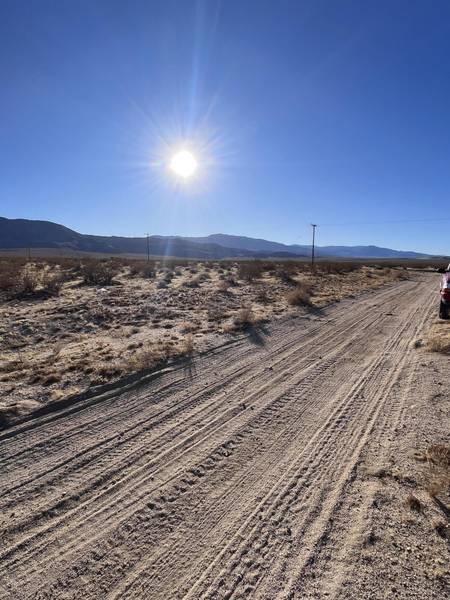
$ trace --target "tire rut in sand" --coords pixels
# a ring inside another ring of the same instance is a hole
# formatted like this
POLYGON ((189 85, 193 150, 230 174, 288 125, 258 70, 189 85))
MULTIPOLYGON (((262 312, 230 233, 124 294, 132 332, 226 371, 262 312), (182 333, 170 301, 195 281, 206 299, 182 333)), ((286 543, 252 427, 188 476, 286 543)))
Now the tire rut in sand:
POLYGON ((17 466, 26 475, 4 493, 4 506, 18 509, 22 515, 15 525, 6 525, 2 557, 9 587, 22 597, 57 597, 62 589, 74 591, 66 597, 155 598, 232 598, 247 593, 256 598, 297 598, 305 570, 312 560, 324 565, 323 557, 330 520, 342 512, 359 454, 380 418, 389 426, 394 417, 383 407, 409 356, 406 341, 421 325, 411 326, 408 317, 411 312, 421 313, 429 298, 428 283, 407 282, 398 288, 381 291, 351 304, 351 312, 343 306, 331 309, 332 323, 310 324, 310 329, 302 332, 282 325, 274 329, 268 350, 243 346, 204 360, 205 366, 190 383, 171 375, 173 382, 165 387, 164 381, 53 420, 30 429, 30 447, 25 432, 4 442, 12 452, 1 454, 10 472, 17 466), (78 457, 63 445, 64 429, 81 445, 78 457), (400 287, 414 293, 408 306, 397 306, 400 287), (45 430, 55 451, 46 457, 45 430), (31 478, 25 473, 35 460, 36 468, 31 478), (105 430, 100 440, 96 414, 105 430), (151 391, 162 387, 155 402, 151 391), (225 358, 229 361, 224 370, 219 366, 225 358))
MULTIPOLYGON (((350 329, 346 323, 340 330, 335 330, 335 336, 332 338, 327 340, 327 344, 322 343, 321 348, 322 355, 331 349, 334 353, 336 352, 335 347, 338 341, 338 334, 344 333, 346 338, 347 338, 345 342, 347 345, 351 343, 352 339, 350 336, 350 329)), ((281 380, 288 374, 285 367, 278 376, 271 375, 269 385, 272 386, 281 380)), ((296 369, 304 367, 307 364, 311 363, 311 358, 307 358, 298 363, 296 361, 296 369)), ((83 461, 81 464, 82 469, 79 470, 81 476, 86 480, 86 465, 83 461)), ((95 482, 90 489, 95 489, 104 482, 105 477, 103 474, 99 481, 95 482)), ((217 411, 220 398, 216 398, 215 401, 211 403, 213 412, 217 411)), ((227 392, 221 395, 224 399, 231 394, 236 394, 236 389, 227 389, 227 392)), ((366 316, 351 324, 353 328, 361 323, 361 321, 368 322, 368 317, 366 316)), ((208 432, 210 432, 215 420, 210 420, 204 429, 208 432)), ((137 464, 133 454, 130 458, 130 453, 126 454, 127 459, 130 463, 137 464)), ((177 443, 179 444, 180 427, 177 423, 174 429, 177 434, 177 443)), ((141 444, 140 449, 142 451, 147 455, 149 454, 148 446, 141 444)), ((52 507, 47 504, 45 506, 44 518, 52 508, 52 507)), ((297 353, 295 348, 294 353, 289 347, 288 353, 290 354, 284 353, 289 359, 290 355, 297 353)), ((277 363, 283 363, 283 356, 277 358, 277 363)), ((77 498, 83 493, 78 488, 76 491, 77 498)), ((67 497, 64 501, 67 506, 71 499, 67 497)), ((58 510, 62 507, 59 502, 54 508, 58 510)), ((96 471, 98 471, 99 467, 98 463, 94 463, 96 471)), ((165 443, 160 445, 167 450, 167 443, 165 443)), ((120 465, 117 470, 123 470, 123 465, 120 465)), ((252 383, 255 378, 253 375, 249 382, 252 383)), ((236 410, 234 408, 227 412, 233 413, 236 410)), ((144 468, 147 469, 149 463, 145 463, 144 468)), ((51 486, 59 482, 51 481, 51 486)), ((113 477, 117 472, 112 472, 110 476, 113 477)), ((111 450, 106 454, 111 457, 111 450)), ((371 318, 372 322, 375 321, 373 315, 371 318)), ((196 422, 189 425, 196 426, 196 422)), ((232 419, 235 415, 234 414, 230 414, 232 419)), ((36 514, 36 510, 33 517, 35 520, 36 514)), ((320 334, 320 338, 324 336, 324 334, 320 334)), ((194 437, 198 437, 197 433, 194 437)), ((256 391, 259 393, 260 389, 256 391)))

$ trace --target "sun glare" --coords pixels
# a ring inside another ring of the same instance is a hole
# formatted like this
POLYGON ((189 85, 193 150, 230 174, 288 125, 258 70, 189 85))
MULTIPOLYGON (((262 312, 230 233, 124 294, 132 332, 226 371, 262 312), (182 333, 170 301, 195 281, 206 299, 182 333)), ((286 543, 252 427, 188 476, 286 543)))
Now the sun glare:
POLYGON ((177 175, 183 178, 188 178, 192 176, 197 169, 198 164, 196 159, 192 153, 185 150, 183 150, 176 153, 172 158, 170 164, 170 169, 177 175))

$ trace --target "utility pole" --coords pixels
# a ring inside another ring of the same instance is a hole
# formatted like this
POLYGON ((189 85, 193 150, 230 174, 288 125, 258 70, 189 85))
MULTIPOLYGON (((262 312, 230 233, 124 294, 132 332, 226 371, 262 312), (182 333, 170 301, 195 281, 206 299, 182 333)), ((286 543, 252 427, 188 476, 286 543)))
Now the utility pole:
POLYGON ((150 248, 149 239, 149 235, 147 232, 146 236, 147 244, 147 262, 150 262, 150 248))
POLYGON ((311 224, 312 228, 312 243, 311 262, 311 269, 314 273, 315 267, 315 232, 317 225, 318 224, 311 224))

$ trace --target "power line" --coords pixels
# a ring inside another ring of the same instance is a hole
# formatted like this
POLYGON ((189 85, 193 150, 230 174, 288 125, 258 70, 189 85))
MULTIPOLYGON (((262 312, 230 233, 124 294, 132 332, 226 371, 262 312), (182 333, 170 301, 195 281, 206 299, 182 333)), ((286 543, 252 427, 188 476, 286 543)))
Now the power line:
POLYGON ((366 225, 389 224, 416 223, 435 222, 443 222, 450 221, 450 218, 425 218, 421 219, 399 219, 391 220, 369 221, 351 221, 343 223, 321 223, 320 226, 323 227, 345 227, 353 225, 366 225))

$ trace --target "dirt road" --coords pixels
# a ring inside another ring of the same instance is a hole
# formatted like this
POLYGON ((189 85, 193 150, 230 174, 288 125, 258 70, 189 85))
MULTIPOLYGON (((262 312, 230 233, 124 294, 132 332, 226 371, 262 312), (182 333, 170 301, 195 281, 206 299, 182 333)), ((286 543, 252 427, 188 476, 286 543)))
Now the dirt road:
POLYGON ((367 530, 366 509, 371 500, 370 490, 359 479, 358 468, 369 447, 382 459, 401 426, 405 405, 417 391, 417 351, 413 346, 436 303, 436 292, 428 276, 338 304, 324 311, 287 320, 249 338, 239 340, 138 387, 84 401, 65 410, 36 419, 0 433, 0 508, 1 548, 0 598, 22 599, 33 598, 84 599, 261 598, 270 599, 354 597, 344 584, 352 572, 353 558, 367 530))

